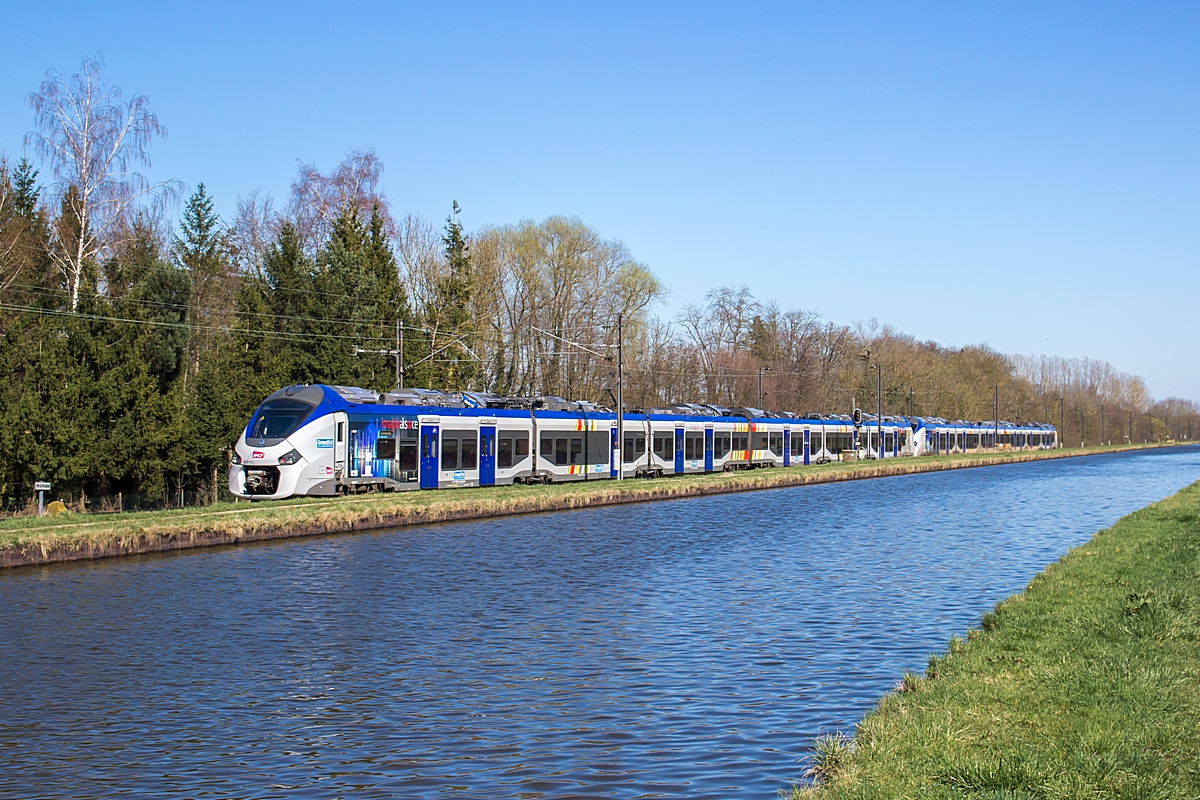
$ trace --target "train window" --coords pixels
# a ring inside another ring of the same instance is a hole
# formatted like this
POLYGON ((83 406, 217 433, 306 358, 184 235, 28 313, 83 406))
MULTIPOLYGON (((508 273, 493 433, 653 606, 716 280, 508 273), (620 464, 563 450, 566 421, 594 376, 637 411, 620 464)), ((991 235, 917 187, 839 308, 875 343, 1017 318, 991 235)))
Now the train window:
POLYGON ((749 449, 749 433, 738 433, 733 435, 733 450, 740 451, 745 451, 749 449))
POLYGON ((645 436, 635 436, 624 438, 623 459, 624 463, 631 463, 637 461, 639 457, 645 453, 645 436))
MULTIPOLYGON (((521 431, 499 431, 497 463, 500 467, 511 467, 523 461, 529 454, 529 436, 527 432, 521 431)), ((548 455, 551 449, 547 444, 545 451, 548 455)))
POLYGON ((378 439, 376 443, 375 452, 375 458, 382 460, 391 460, 395 458, 396 454, 396 440, 390 438, 386 439, 378 439))
POLYGON ((444 436, 442 441, 440 462, 442 470, 456 470, 458 467, 458 440, 444 436))
POLYGON ((398 469, 404 471, 417 470, 417 447, 415 441, 408 441, 402 440, 399 445, 398 451, 398 469))
POLYGON ((653 451, 655 455, 666 460, 673 460, 674 456, 674 437, 673 433, 661 433, 653 435, 653 451))
POLYGON ((465 470, 477 468, 477 459, 476 461, 478 441, 472 433, 467 437, 462 438, 460 442, 460 468, 465 470))
POLYGON ((553 461, 554 444, 552 438, 542 438, 540 444, 540 456, 548 461, 553 461))
POLYGON ((768 434, 765 432, 757 432, 753 434, 753 450, 764 450, 768 449, 768 434))
POLYGON ((731 449, 731 433, 718 432, 714 434, 714 458, 718 459, 723 458, 728 455, 731 449))
POLYGON ((611 459, 612 440, 610 430, 586 433, 586 463, 608 465, 611 459))
POLYGON ((769 448, 775 456, 782 457, 783 453, 783 437, 782 433, 773 433, 775 432, 769 434, 769 448))
POLYGON ((262 405, 255 416, 248 438, 261 439, 286 437, 296 430, 312 411, 312 406, 302 402, 283 400, 262 405))
POLYGON ((336 428, 336 438, 338 442, 344 441, 344 422, 338 422, 336 428))
POLYGON ((554 461, 555 465, 560 466, 568 465, 568 440, 565 438, 557 438, 555 440, 554 455, 555 453, 554 461))
POLYGON ((584 463, 583 452, 583 442, 582 438, 571 438, 569 454, 571 466, 584 463))
POLYGON ((704 457, 703 435, 689 434, 685 434, 685 449, 684 458, 687 460, 697 460, 704 457))
POLYGON ((893 451, 894 447, 894 434, 891 432, 885 432, 885 437, 884 446, 885 452, 889 453, 893 451))

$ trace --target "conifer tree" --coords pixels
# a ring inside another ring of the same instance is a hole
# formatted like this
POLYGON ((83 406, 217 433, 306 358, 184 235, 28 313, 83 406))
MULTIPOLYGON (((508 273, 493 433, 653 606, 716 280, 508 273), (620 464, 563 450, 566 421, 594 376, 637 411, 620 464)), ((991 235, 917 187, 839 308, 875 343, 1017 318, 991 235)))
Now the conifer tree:
POLYGON ((199 369, 200 354, 212 348, 214 333, 212 329, 228 321, 231 316, 234 294, 231 278, 231 266, 227 242, 228 234, 214 210, 213 200, 206 192, 205 184, 201 182, 186 203, 180 223, 180 234, 175 238, 173 250, 176 263, 188 273, 191 287, 191 301, 188 311, 188 322, 193 328, 188 343, 187 374, 194 377, 199 369))
MULTIPOLYGON (((406 329, 401 342, 404 353, 403 364, 408 365, 420 360, 425 355, 421 339, 413 334, 413 315, 404 286, 400 279, 397 262, 385 231, 383 215, 377 202, 373 210, 369 224, 366 251, 367 264, 375 277, 376 321, 381 341, 388 340, 387 344, 379 349, 395 349, 395 325, 397 321, 406 329)), ((395 370, 393 361, 391 376, 393 384, 395 380, 395 370)))
POLYGON ((436 388, 447 390, 459 390, 472 389, 479 373, 475 350, 470 308, 473 285, 472 265, 469 245, 457 216, 461 209, 455 200, 451 212, 448 217, 442 239, 447 267, 446 273, 437 283, 433 305, 429 315, 433 330, 430 349, 434 352, 443 347, 430 371, 436 388))

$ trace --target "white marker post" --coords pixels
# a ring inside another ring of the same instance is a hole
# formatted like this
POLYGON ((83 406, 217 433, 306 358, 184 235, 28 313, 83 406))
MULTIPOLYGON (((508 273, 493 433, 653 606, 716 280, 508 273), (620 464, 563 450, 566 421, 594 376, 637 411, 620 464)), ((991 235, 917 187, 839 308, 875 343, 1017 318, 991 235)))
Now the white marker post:
POLYGON ((42 516, 44 513, 44 493, 51 490, 51 483, 46 481, 36 481, 33 488, 38 492, 39 501, 38 510, 38 517, 42 516))

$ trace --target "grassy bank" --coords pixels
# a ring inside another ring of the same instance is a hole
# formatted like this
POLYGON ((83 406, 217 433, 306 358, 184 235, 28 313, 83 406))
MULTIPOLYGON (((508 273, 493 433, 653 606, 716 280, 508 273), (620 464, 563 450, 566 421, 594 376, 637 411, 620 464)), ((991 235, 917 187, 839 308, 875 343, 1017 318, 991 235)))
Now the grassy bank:
POLYGON ((13 566, 188 548, 259 540, 566 509, 764 489, 1081 455, 1123 449, 1114 448, 911 458, 818 465, 652 480, 605 481, 545 486, 512 486, 455 491, 384 493, 332 499, 308 498, 276 502, 226 504, 204 508, 104 515, 65 514, 53 517, 0 520, 0 566, 13 566))
POLYGON ((817 771, 827 776, 818 790, 797 790, 794 796, 833 800, 851 798, 1200 798, 1200 486, 1199 482, 1170 498, 1128 516, 1047 568, 1021 593, 998 605, 965 640, 951 640, 948 653, 931 658, 925 676, 905 675, 902 685, 861 722, 852 742, 825 739, 818 747, 817 771))

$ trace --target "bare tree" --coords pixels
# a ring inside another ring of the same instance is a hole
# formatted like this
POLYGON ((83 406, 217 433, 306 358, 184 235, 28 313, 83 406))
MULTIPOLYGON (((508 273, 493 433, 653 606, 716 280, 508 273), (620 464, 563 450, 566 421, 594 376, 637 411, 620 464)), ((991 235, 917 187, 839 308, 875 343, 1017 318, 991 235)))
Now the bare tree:
POLYGON ((447 268, 445 263, 440 233, 432 223, 410 212, 401 221, 395 237, 399 268, 409 296, 418 312, 423 312, 433 302, 438 282, 445 276, 447 268))
POLYGON ((101 74, 102 59, 84 58, 79 73, 69 76, 50 69, 38 90, 27 98, 34 113, 36 130, 26 136, 26 142, 50 165, 56 181, 54 188, 61 212, 72 217, 68 224, 55 226, 59 232, 70 231, 70 237, 51 250, 51 256, 66 281, 72 311, 77 307, 81 280, 86 264, 103 256, 131 227, 127 220, 139 205, 160 205, 176 197, 181 185, 173 181, 152 183, 136 169, 150 166, 149 146, 154 138, 167 135, 145 96, 139 94, 124 102, 119 88, 108 84, 101 74))
POLYGON ((386 196, 378 188, 385 167, 373 149, 357 149, 349 152, 342 162, 326 175, 313 164, 300 163, 297 176, 291 187, 291 195, 285 215, 292 220, 307 251, 312 256, 328 237, 332 224, 346 203, 356 208, 364 218, 369 217, 377 203, 383 218, 384 229, 390 238, 396 238, 397 231, 386 196))
POLYGON ((244 275, 261 276, 266 252, 279 233, 280 219, 274 209, 273 198, 268 194, 263 196, 259 189, 253 189, 246 198, 238 196, 234 221, 229 234, 229 244, 239 271, 244 275))

